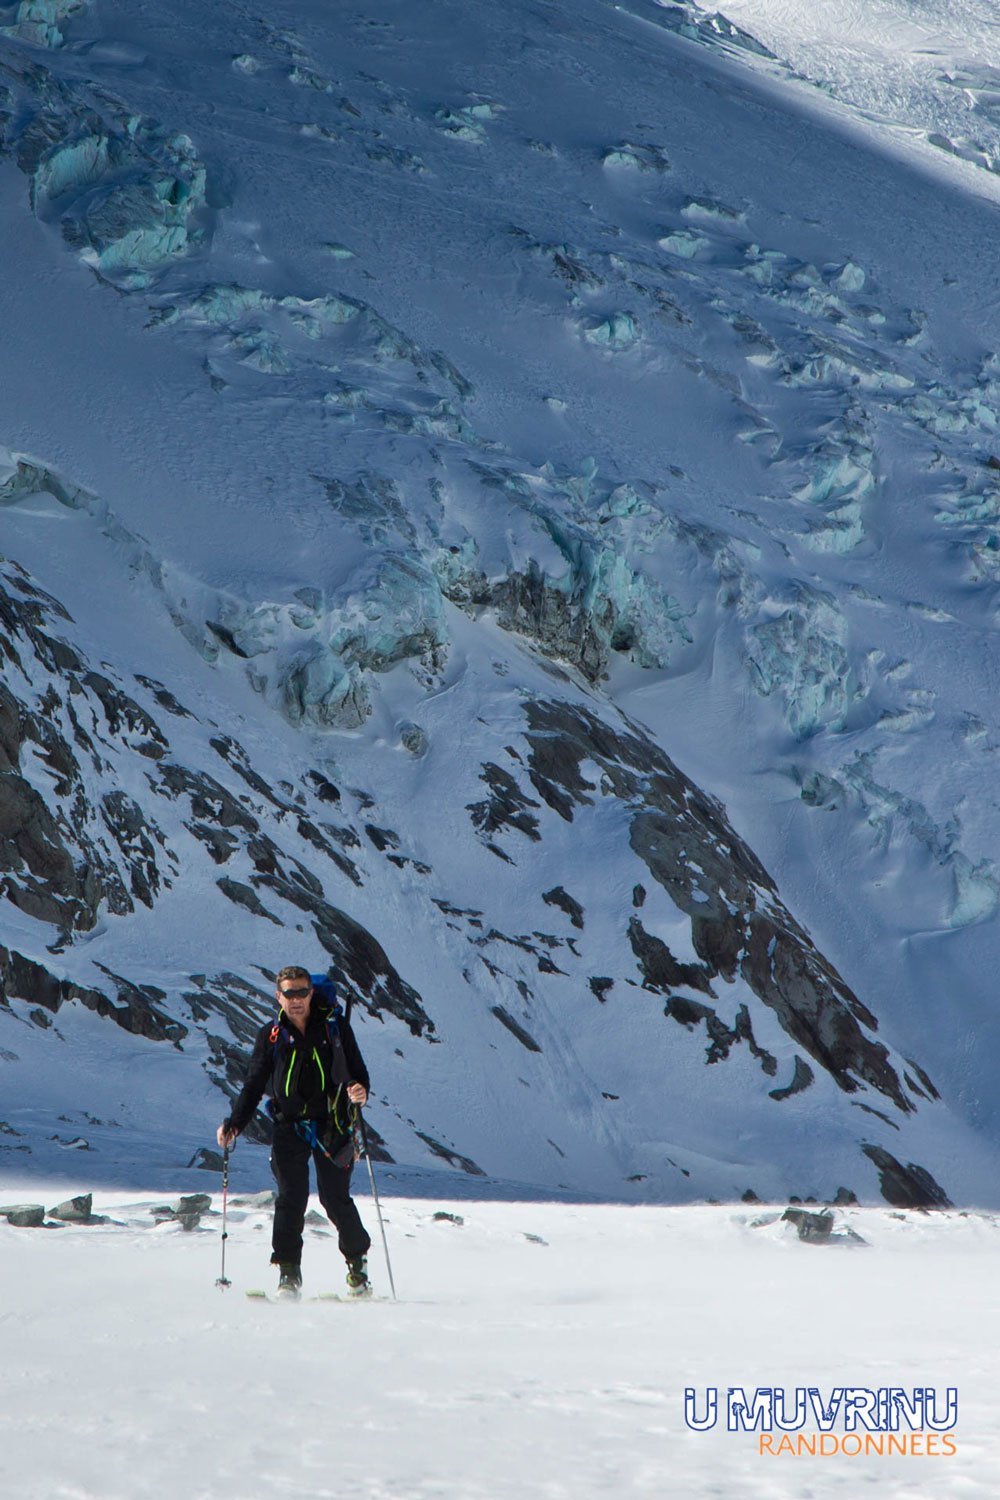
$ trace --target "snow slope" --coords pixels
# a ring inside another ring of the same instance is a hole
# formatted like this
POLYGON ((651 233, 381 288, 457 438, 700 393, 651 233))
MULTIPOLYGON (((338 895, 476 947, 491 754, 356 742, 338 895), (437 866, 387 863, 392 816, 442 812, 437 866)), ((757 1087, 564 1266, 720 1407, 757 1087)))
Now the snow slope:
MULTIPOLYGON (((14 16, 2 45, 3 551, 67 612, 44 668, 4 674, 31 729, 17 774, 69 841, 59 919, 8 851, 4 947, 23 961, 3 1009, 5 1152, 48 1173, 85 1139, 98 1183, 183 1171, 213 1131, 280 962, 346 966, 379 1092, 372 1123, 397 1159, 586 1192, 664 1199, 886 1192, 884 1152, 934 1200, 995 1203, 997 1012, 987 984, 997 945, 995 627, 998 542, 995 179, 948 152, 903 149, 859 97, 830 101, 780 65, 804 12, 781 12, 770 50, 688 5, 344 6, 285 0, 267 13, 172 3, 69 7, 60 21, 14 16), (679 799, 705 819, 685 887, 656 860, 664 754, 686 779, 679 799), (766 942, 706 953, 699 904, 718 921, 777 910, 797 956, 769 992, 766 942), (697 884, 710 846, 753 875, 734 901, 725 877, 697 884), (74 721, 91 743, 64 786, 74 721)), ((925 130, 908 104, 890 118, 925 130)))
POLYGON ((1000 27, 995 8, 985 0, 922 0, 918 6, 889 0, 856 0, 852 3, 803 3, 799 0, 733 0, 726 11, 780 58, 832 96, 849 104, 868 120, 887 129, 897 149, 909 136, 994 174, 1000 164, 1000 27))

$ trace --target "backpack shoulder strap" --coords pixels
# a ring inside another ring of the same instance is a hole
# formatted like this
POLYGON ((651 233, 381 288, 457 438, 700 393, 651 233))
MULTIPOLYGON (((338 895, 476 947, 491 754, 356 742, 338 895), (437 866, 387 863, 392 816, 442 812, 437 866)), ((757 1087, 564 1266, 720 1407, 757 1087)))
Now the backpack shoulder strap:
POLYGON ((349 1074, 338 1022, 343 1014, 339 1005, 335 1002, 327 1011, 325 1017, 325 1026, 330 1049, 333 1074, 333 1080, 338 1086, 338 1090, 349 1081, 349 1074))
POLYGON ((269 1041, 274 1053, 277 1052, 279 1041, 283 1040, 287 1043, 291 1042, 291 1037, 279 1014, 272 1023, 269 1035, 269 1041))

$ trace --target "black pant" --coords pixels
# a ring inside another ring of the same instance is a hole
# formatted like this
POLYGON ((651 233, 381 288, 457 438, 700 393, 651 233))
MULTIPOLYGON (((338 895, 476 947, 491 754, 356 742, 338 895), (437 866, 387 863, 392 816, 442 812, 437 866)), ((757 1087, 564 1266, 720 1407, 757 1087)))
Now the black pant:
MULTIPOLYGON (((275 1122, 270 1163, 277 1187, 272 1239, 272 1263, 298 1265, 301 1261, 304 1220, 309 1196, 309 1157, 314 1158, 319 1199, 329 1218, 338 1230, 340 1251, 348 1259, 366 1255, 371 1243, 349 1191, 353 1165, 338 1167, 318 1146, 313 1150, 291 1123, 275 1122)), ((330 1156, 334 1156, 344 1140, 330 1146, 330 1156)))

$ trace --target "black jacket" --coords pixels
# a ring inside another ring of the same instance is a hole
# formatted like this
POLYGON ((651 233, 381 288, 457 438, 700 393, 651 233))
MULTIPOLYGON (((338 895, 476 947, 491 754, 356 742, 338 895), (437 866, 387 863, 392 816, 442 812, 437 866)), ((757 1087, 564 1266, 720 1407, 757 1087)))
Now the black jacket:
POLYGON ((281 1014, 278 1022, 268 1021, 258 1032, 244 1085, 225 1126, 240 1133, 250 1121, 265 1092, 270 1096, 272 1113, 277 1120, 325 1120, 332 1116, 338 1131, 346 1134, 349 1128, 346 1084, 356 1082, 370 1090, 369 1075, 348 1022, 342 1015, 334 1019, 329 1008, 313 1001, 304 1036, 281 1014))

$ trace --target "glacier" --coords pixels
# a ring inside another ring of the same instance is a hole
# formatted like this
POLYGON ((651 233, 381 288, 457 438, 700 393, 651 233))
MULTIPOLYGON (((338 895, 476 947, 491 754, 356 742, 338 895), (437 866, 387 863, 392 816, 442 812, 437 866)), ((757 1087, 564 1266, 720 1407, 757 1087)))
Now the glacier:
MULTIPOLYGON (((335 36, 306 1, 278 17, 202 15, 174 0, 160 19, 83 7, 51 13, 61 38, 4 34, 2 133, 9 399, 0 480, 12 660, 6 685, 5 1007, 18 1052, 119 1031, 154 1073, 169 1049, 191 1084, 203 1133, 234 1086, 254 1020, 266 1012, 276 943, 342 966, 387 1088, 373 1127, 397 1159, 626 1197, 882 1192, 886 1156, 956 1202, 986 1193, 999 1105, 985 1063, 996 1024, 980 982, 996 916, 989 692, 997 371, 973 267, 985 220, 958 158, 932 153, 953 186, 945 201, 867 125, 855 138, 749 29, 693 6, 589 5, 568 32, 552 14, 518 67, 507 60, 511 29, 533 37, 537 17, 481 14, 499 63, 487 77, 464 24, 350 12, 335 36), (885 237, 891 206, 904 190, 924 218, 925 264, 909 267, 885 237), (959 1027, 951 1039, 935 1024, 938 979, 916 957, 930 941, 954 966, 959 1027), (477 1058, 459 1101, 438 1103, 447 1068, 477 1058), (188 80, 167 59, 188 54, 194 27, 204 70, 188 80), (630 90, 602 90, 608 51, 630 90)), ((53 1128, 16 1137, 40 1163, 54 1159, 53 1128)), ((113 1126, 93 1149, 112 1173, 113 1126)), ((118 1130, 138 1128, 127 1097, 118 1130)))

